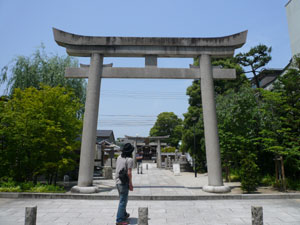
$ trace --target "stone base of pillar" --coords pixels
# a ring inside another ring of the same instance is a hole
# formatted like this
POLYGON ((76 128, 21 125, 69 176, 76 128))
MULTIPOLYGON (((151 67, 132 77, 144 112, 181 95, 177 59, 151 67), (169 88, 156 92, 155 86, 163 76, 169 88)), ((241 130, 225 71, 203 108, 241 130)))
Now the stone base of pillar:
POLYGON ((94 186, 86 187, 75 186, 71 188, 71 192, 73 193, 77 193, 88 194, 96 193, 100 192, 99 187, 94 186))
POLYGON ((226 193, 231 191, 231 188, 227 186, 210 186, 206 185, 208 186, 203 186, 203 189, 202 190, 206 192, 213 193, 226 193))

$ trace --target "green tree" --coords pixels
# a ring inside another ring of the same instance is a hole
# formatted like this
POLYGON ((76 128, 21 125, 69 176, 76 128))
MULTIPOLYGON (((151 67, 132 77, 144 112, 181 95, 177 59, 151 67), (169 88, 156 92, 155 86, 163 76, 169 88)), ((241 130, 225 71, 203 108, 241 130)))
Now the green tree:
POLYGON ((190 106, 188 108, 188 112, 184 114, 181 151, 185 152, 189 152, 196 161, 197 169, 202 170, 200 171, 205 171, 206 167, 206 156, 205 151, 204 132, 203 115, 202 108, 201 89, 200 80, 194 80, 191 86, 187 87, 187 95, 189 95, 189 102, 190 106), (194 148, 194 134, 196 142, 194 148))
POLYGON ((226 69, 235 69, 236 71, 236 79, 232 80, 215 80, 214 82, 216 95, 224 94, 227 90, 233 90, 236 92, 238 92, 240 88, 244 83, 248 83, 248 79, 246 77, 243 69, 240 65, 236 63, 236 59, 234 58, 229 58, 221 59, 223 58, 219 59, 213 59, 212 64, 213 66, 226 69))
MULTIPOLYGON (((194 158, 196 158, 199 169, 203 171, 206 169, 205 142, 204 137, 204 132, 203 117, 202 108, 201 89, 201 85, 200 80, 195 80, 191 86, 187 90, 187 94, 189 97, 189 105, 188 112, 184 114, 183 128, 182 147, 181 145, 182 151, 186 151, 193 155, 194 158), (194 125, 195 126, 196 148, 194 152, 194 125)), ((224 95, 227 91, 237 92, 242 87, 244 83, 248 83, 247 79, 243 73, 243 70, 241 66, 237 64, 234 58, 228 58, 226 59, 213 59, 212 63, 214 67, 215 66, 222 68, 232 68, 236 69, 237 79, 233 80, 226 81, 220 80, 215 80, 214 85, 216 96, 220 95, 224 95)), ((200 61, 196 58, 194 61, 194 65, 198 66, 200 61)))
POLYGON ((260 85, 258 75, 262 68, 271 60, 271 56, 270 54, 272 50, 272 48, 262 44, 256 46, 251 48, 247 53, 240 53, 235 56, 236 62, 245 67, 250 67, 250 71, 244 72, 247 73, 252 73, 257 88, 260 88, 260 85))
POLYGON ((232 168, 239 170, 241 178, 246 178, 241 180, 243 190, 248 191, 253 191, 258 183, 258 176, 257 153, 258 155, 256 144, 257 146, 257 122, 259 119, 259 112, 257 103, 257 99, 255 96, 255 90, 250 87, 248 83, 240 87, 240 91, 235 93, 233 89, 227 91, 226 95, 218 95, 216 100, 217 106, 218 127, 219 131, 222 162, 223 167, 226 168, 227 175, 226 178, 230 177, 229 169, 232 168))
POLYGON ((176 149, 177 148, 173 147, 168 146, 164 148, 160 151, 162 152, 167 153, 175 153, 176 149))
POLYGON ((46 175, 49 179, 49 183, 56 182, 56 177, 65 173, 65 172, 73 169, 75 165, 76 155, 74 152, 79 146, 79 136, 82 126, 82 120, 77 111, 82 107, 80 103, 73 93, 62 87, 58 87, 52 88, 48 86, 41 86, 40 91, 32 87, 24 90, 16 88, 11 98, 7 102, 1 101, 0 124, 0 130, 2 138, 0 160, 0 176, 9 176, 13 178, 17 181, 36 181, 38 175, 46 175))
POLYGON ((159 114, 156 121, 154 125, 151 129, 150 132, 150 136, 165 136, 169 135, 170 136, 166 141, 170 146, 177 147, 180 140, 181 140, 182 128, 182 120, 179 118, 172 112, 164 112, 159 114))
MULTIPOLYGON (((279 77, 275 83, 272 91, 261 90, 262 96, 261 114, 264 119, 262 122, 262 129, 260 134, 261 140, 265 150, 273 153, 273 156, 283 156, 287 175, 294 179, 299 179, 300 177, 300 132, 300 66, 288 69, 286 73, 279 77)), ((300 59, 295 57, 294 61, 296 66, 300 59)))
MULTIPOLYGON (((41 82, 42 83, 51 87, 62 86, 69 90, 73 90, 77 98, 79 98, 82 104, 84 104, 85 100, 86 83, 84 79, 66 79, 64 76, 66 67, 78 67, 78 62, 74 58, 67 56, 66 57, 56 55, 48 56, 43 45, 41 48, 35 51, 32 55, 28 57, 24 56, 19 56, 12 60, 10 64, 2 68, 0 76, 0 83, 7 83, 6 92, 11 96, 13 95, 15 88, 19 88, 23 90, 29 87, 33 87, 39 90, 41 82)), ((83 112, 83 109, 80 110, 83 112)))

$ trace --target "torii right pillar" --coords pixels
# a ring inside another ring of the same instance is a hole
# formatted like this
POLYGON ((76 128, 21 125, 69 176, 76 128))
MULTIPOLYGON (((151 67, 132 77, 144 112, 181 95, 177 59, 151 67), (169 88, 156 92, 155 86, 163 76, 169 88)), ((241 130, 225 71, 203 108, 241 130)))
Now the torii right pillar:
POLYGON ((203 54, 199 57, 200 62, 201 84, 201 93, 203 112, 204 128, 205 140, 206 154, 208 174, 208 185, 203 187, 203 191, 209 192, 218 193, 230 192, 230 187, 224 186, 222 177, 222 173, 220 151, 216 111, 215 99, 213 79, 213 73, 211 61, 211 56, 203 54))

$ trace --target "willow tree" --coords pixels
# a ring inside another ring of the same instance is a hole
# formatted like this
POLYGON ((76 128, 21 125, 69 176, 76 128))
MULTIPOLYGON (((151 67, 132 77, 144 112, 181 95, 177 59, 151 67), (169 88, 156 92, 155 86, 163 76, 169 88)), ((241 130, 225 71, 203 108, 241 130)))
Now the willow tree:
POLYGON ((62 86, 68 90, 72 89, 76 96, 76 97, 80 99, 80 102, 84 104, 85 100, 86 85, 86 81, 82 79, 66 79, 64 76, 66 67, 78 67, 78 62, 73 58, 68 56, 48 55, 47 54, 43 45, 42 47, 38 49, 30 56, 18 56, 12 60, 9 64, 2 68, 0 76, 0 83, 6 84, 6 93, 10 96, 12 96, 16 88, 23 90, 27 88, 32 87, 39 89, 41 84, 47 85, 51 87, 62 86))

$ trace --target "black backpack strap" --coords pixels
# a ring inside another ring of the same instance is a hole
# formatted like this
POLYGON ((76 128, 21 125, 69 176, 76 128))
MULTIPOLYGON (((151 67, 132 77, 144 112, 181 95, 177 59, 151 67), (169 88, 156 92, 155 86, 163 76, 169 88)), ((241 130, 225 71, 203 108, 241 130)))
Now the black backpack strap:
POLYGON ((128 174, 128 167, 127 169, 128 165, 127 167, 128 162, 127 161, 127 156, 125 159, 125 169, 128 174))

